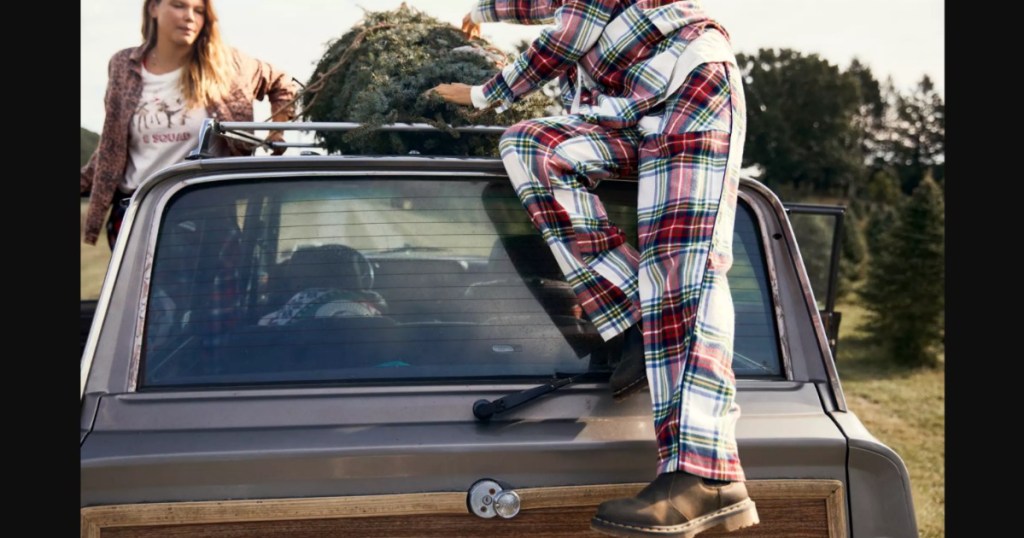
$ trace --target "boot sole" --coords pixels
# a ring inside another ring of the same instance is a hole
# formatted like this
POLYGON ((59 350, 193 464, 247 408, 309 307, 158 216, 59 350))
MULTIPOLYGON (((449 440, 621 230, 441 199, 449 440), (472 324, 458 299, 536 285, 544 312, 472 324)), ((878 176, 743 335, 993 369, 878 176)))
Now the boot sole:
POLYGON ((728 532, 759 524, 759 519, 754 502, 750 498, 683 524, 668 526, 643 526, 618 523, 595 517, 591 521, 591 530, 614 536, 625 537, 643 537, 656 536, 668 538, 691 538, 704 531, 720 526, 728 532))

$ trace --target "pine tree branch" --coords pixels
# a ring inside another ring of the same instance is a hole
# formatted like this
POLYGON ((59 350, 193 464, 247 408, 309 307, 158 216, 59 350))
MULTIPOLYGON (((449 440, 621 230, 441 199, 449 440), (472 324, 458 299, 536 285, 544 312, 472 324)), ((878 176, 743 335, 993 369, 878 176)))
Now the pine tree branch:
MULTIPOLYGON (((279 111, 287 108, 293 105, 307 93, 313 93, 313 98, 302 108, 309 109, 319 96, 319 91, 322 90, 330 76, 343 67, 351 57, 354 52, 362 43, 368 34, 377 30, 393 27, 395 25, 388 23, 382 23, 371 27, 364 29, 357 34, 350 45, 330 68, 320 74, 316 81, 301 89, 293 99, 278 109, 279 111)), ((267 122, 272 120, 276 112, 272 112, 271 116, 263 121, 267 122)), ((297 114, 293 117, 298 118, 301 114, 297 114)))

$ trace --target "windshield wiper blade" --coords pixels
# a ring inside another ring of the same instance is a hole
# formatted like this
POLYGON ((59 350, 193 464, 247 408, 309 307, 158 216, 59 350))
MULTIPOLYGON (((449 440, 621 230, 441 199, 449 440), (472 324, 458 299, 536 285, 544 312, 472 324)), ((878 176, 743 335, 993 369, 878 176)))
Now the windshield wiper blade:
POLYGON ((415 252, 432 252, 443 251, 447 249, 441 247, 421 246, 417 246, 405 245, 405 246, 386 249, 378 251, 380 254, 415 252))
POLYGON ((578 374, 561 378, 557 372, 553 380, 542 385, 518 392, 510 394, 492 401, 481 399, 474 402, 472 410, 475 417, 480 421, 487 421, 494 415, 513 409, 574 382, 582 377, 592 374, 594 372, 585 372, 578 374))

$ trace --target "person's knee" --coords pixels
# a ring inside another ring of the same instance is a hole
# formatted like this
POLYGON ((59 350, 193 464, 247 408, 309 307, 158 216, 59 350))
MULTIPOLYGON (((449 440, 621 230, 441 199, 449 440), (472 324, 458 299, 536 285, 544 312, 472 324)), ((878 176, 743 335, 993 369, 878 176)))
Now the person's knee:
POLYGON ((533 144, 534 138, 530 133, 535 129, 531 124, 533 120, 524 120, 511 126, 506 129, 499 139, 499 147, 500 153, 503 157, 508 152, 514 152, 519 153, 523 147, 533 144))

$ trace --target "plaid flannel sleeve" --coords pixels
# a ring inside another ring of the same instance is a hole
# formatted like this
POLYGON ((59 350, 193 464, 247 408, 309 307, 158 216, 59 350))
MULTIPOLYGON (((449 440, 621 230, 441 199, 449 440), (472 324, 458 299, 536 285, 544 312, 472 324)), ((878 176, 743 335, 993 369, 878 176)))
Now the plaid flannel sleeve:
POLYGON ((473 21, 478 23, 487 22, 506 22, 520 24, 548 24, 552 22, 556 7, 554 0, 479 0, 476 6, 469 12, 473 21))
POLYGON ((612 0, 567 0, 554 11, 554 26, 545 29, 526 51, 483 85, 483 95, 489 103, 501 103, 497 110, 502 111, 518 98, 536 89, 557 76, 576 63, 581 56, 594 46, 612 15, 616 2, 612 0))

